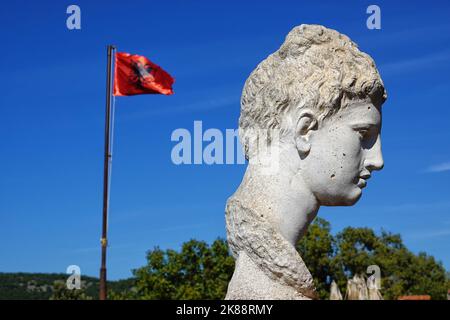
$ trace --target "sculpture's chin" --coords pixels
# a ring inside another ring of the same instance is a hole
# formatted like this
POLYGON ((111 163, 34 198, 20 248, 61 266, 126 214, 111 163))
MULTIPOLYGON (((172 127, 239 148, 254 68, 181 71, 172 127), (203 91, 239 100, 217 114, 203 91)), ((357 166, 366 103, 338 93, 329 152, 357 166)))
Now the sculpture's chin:
POLYGON ((352 190, 344 194, 341 194, 329 195, 326 197, 321 201, 321 205, 328 206, 351 206, 357 203, 360 198, 361 198, 362 194, 362 190, 358 187, 353 187, 352 190))
POLYGON ((347 195, 347 196, 341 205, 342 206, 351 206, 357 203, 360 198, 361 198, 362 194, 362 190, 358 187, 356 188, 354 188, 351 193, 347 195))

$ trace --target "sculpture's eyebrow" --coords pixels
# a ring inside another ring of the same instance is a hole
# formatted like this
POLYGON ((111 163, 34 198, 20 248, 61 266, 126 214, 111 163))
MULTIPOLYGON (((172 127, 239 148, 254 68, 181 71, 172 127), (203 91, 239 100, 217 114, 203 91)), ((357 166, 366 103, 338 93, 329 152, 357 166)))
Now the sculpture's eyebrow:
POLYGON ((351 127, 356 129, 357 128, 366 128, 379 127, 379 123, 376 123, 372 121, 362 121, 360 122, 355 122, 350 124, 351 127))

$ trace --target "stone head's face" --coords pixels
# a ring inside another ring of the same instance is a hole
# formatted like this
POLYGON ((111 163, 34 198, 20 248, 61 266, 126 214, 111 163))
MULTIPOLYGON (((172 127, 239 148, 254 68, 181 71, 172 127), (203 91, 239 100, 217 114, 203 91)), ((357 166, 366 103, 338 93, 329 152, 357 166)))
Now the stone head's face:
POLYGON ((368 101, 352 101, 348 106, 337 113, 322 121, 315 130, 310 130, 307 137, 308 151, 302 162, 301 174, 303 179, 318 200, 321 205, 333 206, 342 205, 353 205, 358 201, 366 184, 373 170, 380 170, 383 166, 380 132, 381 128, 381 106, 368 101))
POLYGON ((246 155, 249 159, 254 155, 250 143, 256 139, 251 129, 279 129, 282 143, 279 154, 283 154, 280 164, 284 174, 292 175, 294 182, 307 186, 321 205, 352 205, 359 199, 371 172, 382 168, 383 164, 380 139, 381 119, 381 106, 387 97, 382 80, 371 57, 358 49, 357 45, 346 36, 322 26, 312 25, 302 25, 291 30, 281 48, 262 61, 247 79, 241 99, 240 137, 244 144, 246 155))

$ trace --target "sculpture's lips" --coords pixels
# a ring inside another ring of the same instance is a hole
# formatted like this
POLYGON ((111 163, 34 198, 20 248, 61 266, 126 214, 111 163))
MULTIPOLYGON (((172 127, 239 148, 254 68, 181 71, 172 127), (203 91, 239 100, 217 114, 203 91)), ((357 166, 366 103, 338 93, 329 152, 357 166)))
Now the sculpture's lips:
POLYGON ((367 183, 364 179, 360 178, 357 184, 358 187, 363 188, 367 185, 367 183))
POLYGON ((369 171, 364 170, 361 174, 359 178, 359 180, 357 184, 359 188, 364 188, 367 184, 366 180, 370 178, 371 176, 369 171))

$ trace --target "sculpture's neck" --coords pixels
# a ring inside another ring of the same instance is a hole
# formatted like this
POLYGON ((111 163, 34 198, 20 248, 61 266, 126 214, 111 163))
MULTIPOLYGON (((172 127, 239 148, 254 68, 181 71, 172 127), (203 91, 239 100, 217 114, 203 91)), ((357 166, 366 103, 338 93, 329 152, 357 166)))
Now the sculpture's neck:
POLYGON ((265 214, 272 219, 273 223, 283 236, 291 245, 295 246, 298 239, 304 235, 309 225, 316 216, 319 208, 319 204, 316 198, 307 188, 299 174, 294 174, 287 172, 281 172, 275 175, 262 174, 258 168, 249 167, 246 172, 243 181, 235 195, 261 214, 265 214))

